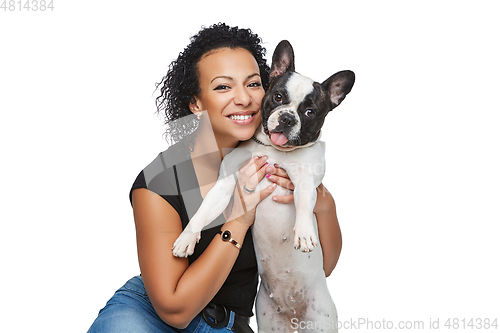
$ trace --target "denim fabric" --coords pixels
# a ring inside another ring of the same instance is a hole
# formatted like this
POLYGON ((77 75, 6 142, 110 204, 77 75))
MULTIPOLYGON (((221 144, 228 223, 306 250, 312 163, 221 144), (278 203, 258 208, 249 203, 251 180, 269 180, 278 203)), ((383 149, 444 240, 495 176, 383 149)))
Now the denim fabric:
POLYGON ((203 319, 200 314, 193 319, 186 329, 177 329, 165 323, 156 313, 148 297, 141 276, 136 276, 126 282, 124 286, 117 290, 113 296, 107 303, 105 307, 101 309, 98 316, 88 331, 88 333, 125 333, 129 332, 138 333, 171 333, 175 332, 184 333, 232 332, 232 328, 235 314, 231 310, 230 319, 226 327, 218 329, 210 327, 203 319))

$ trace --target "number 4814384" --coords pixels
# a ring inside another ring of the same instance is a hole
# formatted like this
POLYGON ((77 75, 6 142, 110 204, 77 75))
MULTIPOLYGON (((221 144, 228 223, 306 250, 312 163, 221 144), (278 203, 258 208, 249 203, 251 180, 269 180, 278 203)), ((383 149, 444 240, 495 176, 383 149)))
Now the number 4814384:
POLYGON ((48 1, 42 0, 4 0, 0 6, 0 9, 3 9, 5 11, 49 11, 47 10, 53 11, 54 9, 53 0, 48 1))

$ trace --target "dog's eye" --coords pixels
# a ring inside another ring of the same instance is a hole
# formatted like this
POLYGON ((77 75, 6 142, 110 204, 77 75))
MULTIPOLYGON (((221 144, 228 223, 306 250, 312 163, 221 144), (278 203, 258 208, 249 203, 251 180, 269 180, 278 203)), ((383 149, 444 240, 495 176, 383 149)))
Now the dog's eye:
POLYGON ((283 98, 281 94, 277 93, 275 93, 274 96, 274 101, 278 103, 281 103, 283 98))
POLYGON ((313 118, 315 115, 314 111, 310 109, 307 109, 304 113, 305 116, 309 118, 313 118))

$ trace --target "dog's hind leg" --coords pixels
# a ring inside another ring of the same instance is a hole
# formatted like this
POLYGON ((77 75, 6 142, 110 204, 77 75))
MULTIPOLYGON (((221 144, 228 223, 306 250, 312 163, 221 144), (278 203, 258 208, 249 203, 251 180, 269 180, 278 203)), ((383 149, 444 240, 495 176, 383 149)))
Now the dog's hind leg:
POLYGON ((279 307, 272 299, 273 295, 268 293, 261 282, 256 301, 256 313, 258 329, 258 333, 266 333, 281 332, 290 333, 294 331, 291 326, 290 319, 283 314, 284 310, 279 307))

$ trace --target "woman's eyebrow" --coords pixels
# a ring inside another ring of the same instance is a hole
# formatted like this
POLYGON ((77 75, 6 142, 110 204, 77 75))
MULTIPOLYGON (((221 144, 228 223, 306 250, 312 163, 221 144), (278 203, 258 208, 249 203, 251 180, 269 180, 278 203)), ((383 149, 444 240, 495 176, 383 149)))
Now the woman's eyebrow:
POLYGON ((231 80, 235 80, 231 77, 229 76, 217 76, 213 78, 210 83, 211 83, 217 79, 227 79, 233 81, 231 80))
POLYGON ((247 78, 247 80, 253 78, 255 76, 259 76, 260 78, 260 73, 256 73, 249 75, 247 78))
MULTIPOLYGON (((211 83, 217 79, 221 79, 234 80, 234 78, 230 76, 220 75, 222 76, 217 76, 212 79, 210 83, 211 83)), ((245 79, 247 80, 253 78, 255 76, 259 76, 260 78, 260 74, 259 73, 255 73, 250 75, 245 79)))

